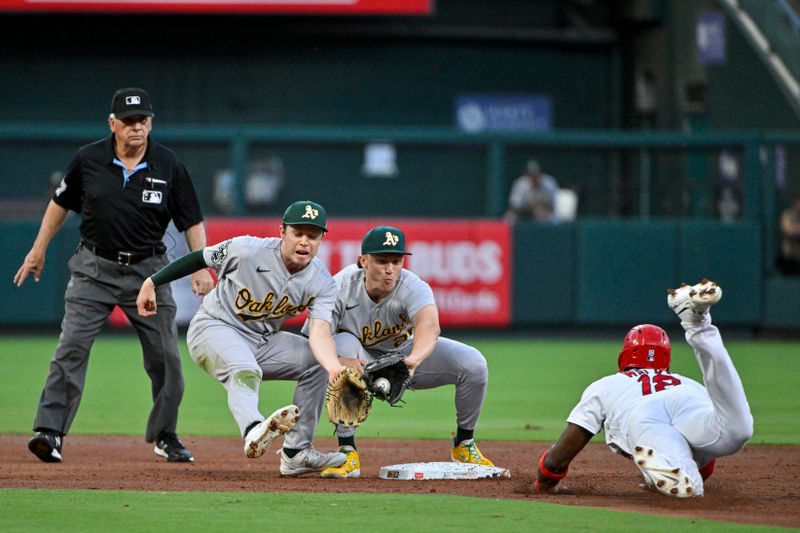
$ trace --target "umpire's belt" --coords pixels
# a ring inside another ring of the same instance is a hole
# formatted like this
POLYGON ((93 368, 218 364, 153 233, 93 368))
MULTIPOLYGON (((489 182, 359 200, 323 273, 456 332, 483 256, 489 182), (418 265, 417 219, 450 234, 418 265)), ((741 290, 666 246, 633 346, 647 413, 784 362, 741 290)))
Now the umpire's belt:
POLYGON ((94 254, 100 257, 117 263, 121 265, 128 266, 139 262, 150 257, 161 255, 166 252, 166 247, 163 243, 159 243, 149 248, 132 251, 128 251, 110 250, 99 248, 85 241, 81 241, 81 244, 94 254))

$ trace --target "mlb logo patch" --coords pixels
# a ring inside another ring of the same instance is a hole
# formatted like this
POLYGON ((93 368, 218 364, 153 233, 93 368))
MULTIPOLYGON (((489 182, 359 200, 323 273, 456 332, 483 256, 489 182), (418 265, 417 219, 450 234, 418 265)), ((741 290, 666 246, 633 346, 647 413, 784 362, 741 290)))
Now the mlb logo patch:
POLYGON ((162 194, 160 191, 144 190, 142 196, 142 202, 150 204, 160 204, 162 201, 162 194))
POLYGON ((648 350, 647 361, 649 362, 653 362, 655 358, 655 351, 654 349, 650 349, 648 350))
POLYGON ((126 96, 125 101, 126 105, 137 105, 141 104, 141 100, 140 96, 136 95, 132 95, 134 96, 126 96))

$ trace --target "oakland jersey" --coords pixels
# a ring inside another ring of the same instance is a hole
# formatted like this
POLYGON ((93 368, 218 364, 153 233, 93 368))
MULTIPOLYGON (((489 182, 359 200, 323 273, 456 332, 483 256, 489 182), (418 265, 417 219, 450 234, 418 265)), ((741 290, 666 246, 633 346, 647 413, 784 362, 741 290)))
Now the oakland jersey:
POLYGON ((374 353, 383 354, 400 350, 406 346, 410 350, 413 337, 413 321, 416 314, 427 305, 435 305, 433 292, 429 285, 412 272, 403 269, 396 285, 390 294, 377 303, 370 298, 365 288, 364 273, 355 263, 344 268, 333 277, 339 292, 333 313, 332 331, 336 333, 347 332, 357 337, 364 348, 374 353))
POLYGON ((315 256, 307 267, 293 274, 288 271, 281 256, 279 238, 260 238, 249 236, 240 236, 203 249, 203 257, 206 264, 217 270, 219 280, 217 286, 203 300, 202 309, 205 313, 230 325, 241 331, 260 335, 271 334, 278 331, 285 320, 308 310, 308 316, 331 322, 332 311, 336 300, 336 284, 322 261, 315 256))

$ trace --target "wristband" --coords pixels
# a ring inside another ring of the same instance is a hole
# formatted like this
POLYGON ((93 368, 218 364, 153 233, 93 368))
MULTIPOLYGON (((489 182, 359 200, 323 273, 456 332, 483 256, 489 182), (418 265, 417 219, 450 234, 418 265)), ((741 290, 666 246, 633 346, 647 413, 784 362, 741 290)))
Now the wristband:
POLYGON ((561 473, 556 473, 552 472, 543 464, 549 450, 548 448, 541 456, 538 464, 539 472, 541 476, 557 482, 562 479, 567 475, 569 469, 568 467, 561 473))

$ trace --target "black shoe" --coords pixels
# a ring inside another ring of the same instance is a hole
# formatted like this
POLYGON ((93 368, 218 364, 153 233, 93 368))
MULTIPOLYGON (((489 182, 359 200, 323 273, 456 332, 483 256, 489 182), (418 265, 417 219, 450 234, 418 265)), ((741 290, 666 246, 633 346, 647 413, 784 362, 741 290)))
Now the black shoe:
POLYGON ((57 463, 62 461, 61 451, 62 443, 62 436, 56 432, 50 431, 40 431, 28 441, 28 449, 42 461, 48 463, 57 463))
POLYGON ((193 462, 194 458, 190 450, 186 449, 175 433, 162 433, 156 440, 154 449, 154 453, 162 457, 166 458, 168 462, 193 462))

